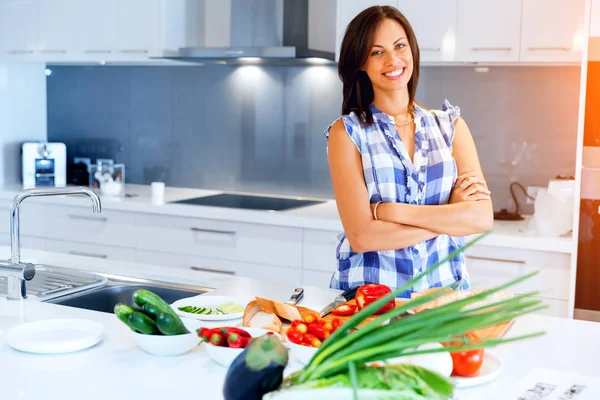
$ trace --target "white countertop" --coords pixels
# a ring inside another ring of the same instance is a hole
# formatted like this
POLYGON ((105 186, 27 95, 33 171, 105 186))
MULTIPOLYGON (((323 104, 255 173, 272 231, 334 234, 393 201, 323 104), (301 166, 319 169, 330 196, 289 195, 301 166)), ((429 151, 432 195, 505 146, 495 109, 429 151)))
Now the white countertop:
MULTIPOLYGON (((12 302, 0 297, 0 399, 5 400, 60 400, 79 399, 94 400, 143 398, 148 400, 177 399, 202 399, 219 400, 226 370, 211 361, 202 346, 185 355, 176 357, 156 357, 145 353, 136 346, 129 331, 114 315, 37 302, 35 298, 12 302), (4 332, 17 324, 48 318, 85 318, 105 324, 104 340, 94 347, 77 353, 58 355, 39 355, 22 353, 14 350, 5 343, 4 332)), ((537 338, 501 346, 492 350, 502 363, 502 371, 499 377, 491 383, 474 388, 457 390, 456 398, 462 400, 503 399, 507 389, 514 388, 522 377, 535 368, 543 368, 574 373, 600 378, 597 362, 600 358, 600 346, 596 345, 600 332, 600 323, 536 316, 526 316, 517 320, 508 336, 519 335, 544 330, 548 334, 537 338)), ((27 261, 79 269, 214 287, 217 293, 245 296, 261 295, 272 298, 287 299, 295 286, 295 282, 273 285, 249 279, 171 269, 157 266, 98 260, 78 256, 54 254, 40 251, 28 251, 25 257, 27 261)), ((319 308, 333 298, 335 291, 305 286, 305 297, 300 304, 319 308)), ((296 370, 301 367, 292 359, 285 373, 296 370)), ((0 259, 9 256, 9 247, 0 246, 0 259)))
MULTIPOLYGON (((325 203, 283 211, 263 211, 178 204, 169 203, 173 201, 224 193, 220 191, 171 187, 165 189, 165 205, 152 205, 150 187, 143 185, 127 185, 125 193, 135 197, 114 198, 101 196, 103 209, 189 217, 194 217, 283 226, 342 232, 343 228, 338 213, 335 200, 330 199, 306 198, 314 200, 321 200, 325 203)), ((572 236, 558 237, 545 237, 532 233, 528 229, 529 218, 523 221, 495 221, 492 233, 479 243, 486 245, 566 253, 571 253, 573 249, 572 236)), ((66 204, 89 207, 89 200, 81 196, 54 196, 28 200, 51 204, 66 204)), ((0 188, 0 199, 11 200, 22 188, 16 185, 0 188)))

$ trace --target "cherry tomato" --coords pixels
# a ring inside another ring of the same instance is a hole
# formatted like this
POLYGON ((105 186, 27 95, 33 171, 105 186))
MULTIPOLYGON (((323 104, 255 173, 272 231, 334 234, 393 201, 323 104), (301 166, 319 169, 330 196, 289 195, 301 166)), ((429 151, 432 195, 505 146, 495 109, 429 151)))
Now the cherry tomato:
POLYGON ((302 344, 304 341, 303 335, 294 328, 289 328, 286 333, 288 339, 292 342, 298 344, 302 344))
POLYGON ((308 333, 304 335, 303 339, 304 343, 308 344, 313 347, 319 347, 321 344, 322 343, 320 339, 319 339, 313 334, 308 333))
POLYGON ((306 324, 304 323, 299 323, 295 328, 298 332, 302 334, 306 334, 308 332, 308 328, 306 324))
POLYGON ((317 323, 313 323, 309 325, 308 326, 308 331, 309 333, 314 335, 320 340, 325 340, 325 330, 323 325, 317 323))
POLYGON ((333 331, 334 328, 332 323, 330 322, 325 322, 323 326, 324 330, 329 332, 333 331))
POLYGON ((310 324, 318 320, 318 318, 313 314, 309 314, 304 317, 304 321, 308 324, 310 324))
POLYGON ((357 306, 353 304, 342 304, 331 311, 332 314, 342 316, 347 316, 352 315, 356 312, 357 308, 357 306))
POLYGON ((295 328, 298 324, 303 323, 304 323, 304 321, 300 319, 298 319, 293 321, 292 320, 291 327, 295 328))

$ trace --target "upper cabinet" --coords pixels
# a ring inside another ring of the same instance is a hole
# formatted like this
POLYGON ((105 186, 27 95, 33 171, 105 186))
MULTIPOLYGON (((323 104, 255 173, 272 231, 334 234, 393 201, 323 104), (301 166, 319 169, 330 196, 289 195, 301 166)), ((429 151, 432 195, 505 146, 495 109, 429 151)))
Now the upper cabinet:
POLYGON ((398 0, 398 9, 405 15, 412 27, 416 35, 420 51, 420 58, 421 62, 451 62, 456 60, 456 52, 457 0, 398 0))
POLYGON ((581 60, 581 51, 584 40, 584 17, 586 0, 523 0, 523 19, 521 37, 521 55, 520 60, 526 62, 550 61, 563 62, 576 62, 581 60))
POLYGON ((0 50, 4 53, 14 57, 21 57, 33 55, 37 51, 39 26, 39 17, 37 0, 5 0, 0 2, 0 50))
POLYGON ((162 55, 165 51, 174 50, 183 45, 189 18, 188 8, 197 9, 197 0, 0 0, 0 58, 22 61, 69 62, 104 61, 145 61, 152 57, 162 55))
POLYGON ((457 61, 470 62, 519 62, 519 57, 521 22, 521 12, 522 0, 485 1, 477 0, 458 0, 457 17, 457 61))
MULTIPOLYGON (((212 47, 226 46, 233 40, 228 35, 248 36, 244 31, 225 24, 222 15, 229 13, 242 19, 251 11, 271 22, 280 11, 279 2, 264 2, 262 10, 248 9, 246 2, 227 0, 0 0, 0 60, 56 62, 97 62, 106 61, 143 62, 175 52, 179 47, 200 46, 212 47)), ((376 5, 396 6, 408 19, 416 33, 422 62, 431 64, 442 63, 581 63, 581 46, 584 41, 583 29, 587 0, 308 0, 309 48, 334 53, 338 61, 341 43, 349 22, 364 9, 376 5)), ((598 0, 593 0, 591 34, 600 35, 600 22, 595 23, 594 15, 600 15, 598 0)))

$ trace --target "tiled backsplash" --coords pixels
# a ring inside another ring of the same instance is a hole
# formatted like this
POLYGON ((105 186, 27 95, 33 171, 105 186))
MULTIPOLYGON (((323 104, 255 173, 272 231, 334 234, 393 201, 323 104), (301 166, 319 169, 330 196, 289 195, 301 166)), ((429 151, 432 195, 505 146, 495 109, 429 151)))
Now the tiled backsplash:
MULTIPOLYGON (((164 179, 167 185, 278 194, 333 197, 325 150, 324 129, 340 115, 341 87, 336 68, 331 66, 291 67, 224 66, 223 65, 181 67, 91 67, 71 66, 51 67, 53 73, 48 79, 48 138, 52 141, 63 141, 68 145, 69 156, 108 157, 127 164, 126 180, 138 184, 164 179)), ((417 100, 426 107, 439 108, 445 98, 460 107, 474 137, 496 209, 513 207, 508 188, 511 179, 523 184, 544 186, 557 174, 573 175, 575 163, 579 82, 579 67, 493 67, 486 73, 476 73, 473 67, 422 67, 417 100)), ((533 212, 531 207, 523 206, 525 212, 533 212)))

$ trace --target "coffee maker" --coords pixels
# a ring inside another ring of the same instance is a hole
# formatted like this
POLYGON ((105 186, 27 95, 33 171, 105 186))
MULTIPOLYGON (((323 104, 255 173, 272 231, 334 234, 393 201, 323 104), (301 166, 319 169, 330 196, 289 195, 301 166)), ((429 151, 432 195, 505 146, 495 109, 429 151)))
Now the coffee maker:
POLYGON ((36 142, 27 142, 22 144, 21 150, 22 158, 22 184, 26 188, 45 186, 53 186, 57 187, 66 186, 66 145, 62 143, 36 142))

